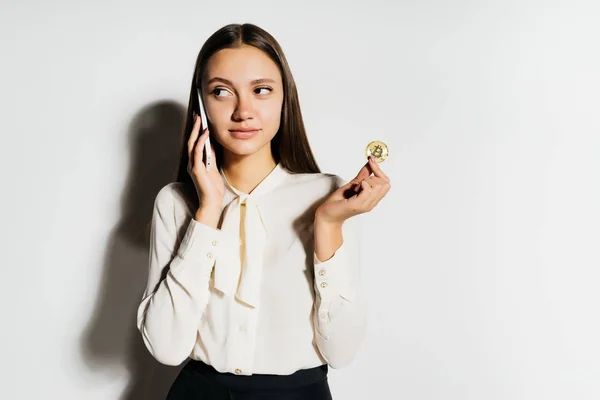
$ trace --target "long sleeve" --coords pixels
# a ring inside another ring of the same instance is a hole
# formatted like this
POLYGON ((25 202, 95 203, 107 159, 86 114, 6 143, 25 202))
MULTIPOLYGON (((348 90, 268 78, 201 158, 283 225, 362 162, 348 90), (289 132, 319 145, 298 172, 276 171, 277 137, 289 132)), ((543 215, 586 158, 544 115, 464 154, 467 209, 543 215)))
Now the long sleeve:
POLYGON ((149 275, 147 285, 137 312, 137 326, 150 353, 160 362, 167 365, 179 365, 190 355, 196 342, 198 325, 209 299, 209 282, 214 263, 218 256, 221 231, 210 227, 191 219, 180 242, 178 235, 178 229, 175 222, 174 192, 171 185, 167 185, 157 195, 154 204, 151 226, 149 262, 149 275))
POLYGON ((365 336, 366 324, 365 304, 361 297, 360 282, 360 254, 358 238, 358 221, 356 216, 345 221, 342 227, 343 242, 332 257, 325 261, 321 261, 313 254, 314 261, 315 289, 315 312, 313 318, 316 342, 318 348, 324 358, 332 368, 340 368, 349 364, 354 358, 365 336))

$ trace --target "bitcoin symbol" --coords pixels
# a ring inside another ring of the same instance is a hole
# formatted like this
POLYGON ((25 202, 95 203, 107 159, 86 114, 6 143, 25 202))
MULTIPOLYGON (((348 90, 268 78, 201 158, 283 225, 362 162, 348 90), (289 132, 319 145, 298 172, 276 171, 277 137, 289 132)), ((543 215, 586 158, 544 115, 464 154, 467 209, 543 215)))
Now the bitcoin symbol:
POLYGON ((373 149, 371 153, 376 158, 380 158, 382 155, 382 148, 380 145, 376 145, 373 149))
POLYGON ((386 160, 389 154, 389 150, 387 145, 380 141, 373 141, 367 145, 365 153, 367 157, 371 156, 371 155, 375 158, 378 163, 380 163, 386 160))

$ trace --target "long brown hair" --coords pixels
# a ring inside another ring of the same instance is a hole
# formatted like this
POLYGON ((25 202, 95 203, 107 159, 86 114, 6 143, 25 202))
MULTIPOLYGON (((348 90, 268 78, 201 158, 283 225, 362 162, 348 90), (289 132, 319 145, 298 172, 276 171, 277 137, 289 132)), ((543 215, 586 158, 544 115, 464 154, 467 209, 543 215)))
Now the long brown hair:
MULTIPOLYGON (((197 95, 210 57, 221 49, 230 48, 238 48, 243 45, 253 46, 266 53, 277 65, 282 76, 284 96, 279 130, 271 141, 271 148, 274 159, 283 167, 295 173, 319 173, 320 170, 308 142, 300 108, 296 85, 284 54, 280 46, 273 36, 256 25, 248 24, 231 24, 223 27, 210 36, 202 47, 196 61, 187 111, 177 176, 177 181, 187 183, 189 187, 194 188, 192 180, 187 170, 188 160, 187 145, 193 126, 193 114, 194 110, 199 116, 199 106, 197 95)), ((223 155, 223 147, 217 140, 211 141, 215 151, 217 165, 222 165, 223 155)), ((209 121, 209 132, 212 127, 209 121)))

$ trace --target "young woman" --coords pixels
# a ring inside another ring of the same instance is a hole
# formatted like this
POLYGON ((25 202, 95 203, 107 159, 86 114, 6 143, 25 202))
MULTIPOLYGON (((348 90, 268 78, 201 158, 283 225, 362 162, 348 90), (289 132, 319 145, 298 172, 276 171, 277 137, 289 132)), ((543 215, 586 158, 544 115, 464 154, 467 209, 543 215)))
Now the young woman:
POLYGON ((190 359, 173 384, 167 399, 239 399, 332 399, 327 380, 328 366, 339 368, 352 362, 365 332, 365 314, 360 292, 356 215, 370 211, 390 190, 390 181, 374 160, 369 160, 349 183, 344 183, 339 176, 320 173, 306 137, 294 80, 279 44, 271 35, 253 24, 225 26, 212 35, 199 52, 192 82, 178 180, 164 187, 156 196, 152 221, 148 284, 138 311, 137 324, 147 348, 159 362, 174 366, 190 359), (197 94, 199 88, 209 121, 208 127, 201 127, 197 94), (206 169, 204 146, 210 134, 214 168, 206 169))

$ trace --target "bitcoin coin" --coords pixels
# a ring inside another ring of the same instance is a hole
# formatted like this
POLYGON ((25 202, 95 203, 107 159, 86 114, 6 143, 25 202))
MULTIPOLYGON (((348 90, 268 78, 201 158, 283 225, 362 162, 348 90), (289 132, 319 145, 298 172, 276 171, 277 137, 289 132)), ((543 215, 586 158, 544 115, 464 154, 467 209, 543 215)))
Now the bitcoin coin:
POLYGON ((389 154, 389 150, 388 146, 384 143, 380 141, 371 141, 367 146, 365 152, 367 158, 372 155, 378 163, 380 163, 386 160, 389 154))

